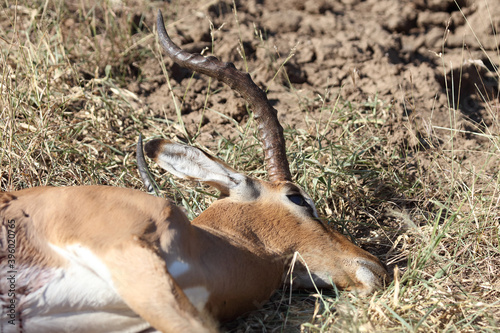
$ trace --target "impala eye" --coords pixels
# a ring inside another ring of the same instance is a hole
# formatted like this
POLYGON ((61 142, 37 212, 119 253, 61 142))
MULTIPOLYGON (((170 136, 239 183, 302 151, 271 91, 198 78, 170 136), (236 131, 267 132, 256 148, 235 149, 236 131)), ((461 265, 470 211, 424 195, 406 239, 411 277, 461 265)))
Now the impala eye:
POLYGON ((298 194, 293 194, 291 195, 287 195, 287 196, 291 202, 292 201, 295 204, 301 206, 309 206, 308 204, 302 195, 298 194))

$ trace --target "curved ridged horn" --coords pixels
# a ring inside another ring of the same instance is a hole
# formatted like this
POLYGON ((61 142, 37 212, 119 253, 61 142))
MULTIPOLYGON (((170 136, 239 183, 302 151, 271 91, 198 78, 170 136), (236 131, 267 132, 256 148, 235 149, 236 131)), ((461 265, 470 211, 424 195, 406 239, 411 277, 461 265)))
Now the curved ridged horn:
POLYGON ((151 176, 144 157, 143 148, 142 136, 140 133, 136 148, 136 156, 139 173, 148 193, 157 196, 159 195, 159 191, 154 181, 151 176))
POLYGON ((291 175, 286 155, 285 144, 283 133, 283 129, 278 120, 277 115, 277 111, 271 105, 266 95, 253 81, 248 73, 244 73, 236 69, 233 63, 227 62, 221 62, 216 58, 211 56, 206 58, 199 54, 192 54, 184 51, 172 42, 165 29, 162 12, 158 10, 157 25, 159 39, 168 56, 176 63, 180 66, 206 75, 216 79, 226 84, 232 89, 240 93, 249 104, 253 111, 265 155, 265 159, 269 180, 273 182, 280 181, 291 181, 291 175))

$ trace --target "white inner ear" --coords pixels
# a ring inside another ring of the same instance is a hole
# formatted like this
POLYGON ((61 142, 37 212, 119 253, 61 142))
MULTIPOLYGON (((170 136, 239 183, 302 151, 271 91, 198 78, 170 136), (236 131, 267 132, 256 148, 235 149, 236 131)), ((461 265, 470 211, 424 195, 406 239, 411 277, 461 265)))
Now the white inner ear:
POLYGON ((229 189, 233 188, 245 180, 246 176, 237 172, 228 166, 223 162, 213 157, 207 155, 197 148, 175 143, 163 144, 161 152, 157 156, 157 162, 160 166, 174 175, 181 178, 201 181, 211 183, 221 189, 229 189))

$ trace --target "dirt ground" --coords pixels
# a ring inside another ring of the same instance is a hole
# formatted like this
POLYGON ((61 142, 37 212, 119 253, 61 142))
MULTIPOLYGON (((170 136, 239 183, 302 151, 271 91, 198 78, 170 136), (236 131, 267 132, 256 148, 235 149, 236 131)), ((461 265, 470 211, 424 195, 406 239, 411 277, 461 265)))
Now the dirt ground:
MULTIPOLYGON (((337 97, 355 104, 371 100, 386 111, 382 120, 391 144, 418 152, 436 148, 457 150, 457 158, 482 167, 487 163, 490 172, 498 171, 498 160, 475 154, 476 147, 485 143, 485 138, 470 133, 499 133, 496 127, 498 88, 495 71, 498 61, 497 47, 499 42, 488 16, 500 18, 500 7, 487 5, 486 1, 458 1, 460 9, 453 0, 425 0, 409 1, 387 0, 329 0, 237 1, 237 15, 233 12, 230 2, 214 1, 210 4, 175 5, 174 15, 168 6, 161 6, 169 32, 174 41, 189 51, 210 50, 214 38, 214 55, 225 61, 233 61, 238 68, 248 68, 258 85, 268 88, 268 96, 275 102, 283 125, 307 129, 305 116, 319 117, 323 101, 318 96, 327 97, 327 103, 334 103, 337 97), (278 66, 284 63, 285 74, 278 66), (211 35, 210 21, 215 28, 211 35), (243 51, 246 63, 242 59, 243 51)), ((130 84, 128 88, 147 103, 151 109, 166 112, 167 117, 175 117, 175 110, 163 75, 154 58, 139 69, 147 81, 130 84)), ((195 132, 202 116, 195 111, 204 108, 207 78, 196 76, 196 80, 190 84, 191 73, 174 66, 171 73, 172 85, 192 85, 196 88, 189 91, 182 109, 188 130, 195 132)), ((222 110, 239 121, 245 120, 246 112, 242 102, 226 89, 208 102, 207 107, 222 110)), ((200 142, 210 145, 213 132, 232 134, 232 123, 208 113, 203 115, 200 142)), ((154 13, 145 13, 145 21, 154 23, 154 13)), ((419 154, 422 164, 426 164, 427 154, 419 154)), ((167 68, 173 64, 167 59, 167 68)), ((177 94, 182 97, 184 90, 177 94)))

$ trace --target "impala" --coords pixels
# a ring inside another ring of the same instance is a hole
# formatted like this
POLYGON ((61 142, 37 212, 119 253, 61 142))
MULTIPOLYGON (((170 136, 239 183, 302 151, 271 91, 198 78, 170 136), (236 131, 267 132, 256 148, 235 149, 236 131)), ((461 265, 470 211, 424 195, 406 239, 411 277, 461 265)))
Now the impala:
MULTIPOLYGON (((383 286, 387 271, 377 258, 351 243, 342 235, 326 226, 318 217, 313 201, 305 192, 292 182, 286 155, 283 130, 264 92, 255 85, 248 74, 237 71, 231 63, 222 63, 213 57, 206 58, 184 52, 171 41, 165 30, 161 12, 157 22, 159 39, 168 55, 179 65, 220 80, 239 92, 253 109, 262 141, 269 181, 255 179, 238 172, 219 160, 196 148, 161 139, 148 142, 144 148, 147 155, 175 176, 204 182, 218 188, 221 197, 191 222, 182 211, 171 202, 136 190, 102 186, 62 187, 41 187, 0 194, 0 278, 1 332, 217 332, 217 321, 229 320, 254 309, 267 300, 283 283, 294 254, 299 253, 293 272, 293 286, 299 288, 320 287, 350 290, 363 295, 383 286)), ((141 141, 138 148, 138 161, 141 174, 145 173, 141 141)))

